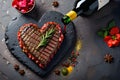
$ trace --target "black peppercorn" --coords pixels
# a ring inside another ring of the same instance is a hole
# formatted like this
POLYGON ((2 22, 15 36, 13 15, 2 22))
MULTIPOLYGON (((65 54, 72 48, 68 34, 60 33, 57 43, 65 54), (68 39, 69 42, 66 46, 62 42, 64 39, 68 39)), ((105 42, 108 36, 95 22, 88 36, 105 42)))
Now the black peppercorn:
POLYGON ((25 71, 23 70, 19 70, 19 73, 22 75, 26 74, 25 73, 25 71))
POLYGON ((19 65, 15 64, 14 67, 15 70, 19 70, 19 65))
POLYGON ((58 1, 55 1, 51 4, 55 7, 58 7, 59 5, 58 1))

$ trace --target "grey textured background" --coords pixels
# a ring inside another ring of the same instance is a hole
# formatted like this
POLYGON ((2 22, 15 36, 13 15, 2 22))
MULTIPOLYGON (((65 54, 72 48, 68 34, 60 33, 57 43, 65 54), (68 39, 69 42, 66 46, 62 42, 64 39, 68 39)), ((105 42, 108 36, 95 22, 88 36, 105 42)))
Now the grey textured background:
MULTIPOLYGON (((82 48, 79 53, 80 53, 80 55, 77 59, 79 62, 76 67, 75 67, 73 72, 69 75, 65 77, 63 76, 59 76, 55 75, 52 71, 51 74, 49 76, 43 79, 38 76, 31 71, 23 65, 16 60, 11 54, 8 50, 6 46, 4 37, 5 29, 8 24, 12 19, 16 19, 17 18, 15 17, 20 15, 15 9, 11 7, 11 1, 13 0, 0 0, 0 80, 120 80, 120 75, 119 77, 120 71, 120 47, 112 48, 108 48, 104 42, 103 43, 102 39, 97 36, 96 33, 97 30, 102 27, 105 27, 108 22, 112 19, 115 19, 117 25, 120 26, 120 3, 118 2, 111 1, 110 3, 100 10, 89 17, 78 17, 75 21, 74 19, 74 23, 76 27, 77 33, 77 37, 81 39, 82 41, 82 48), (110 53, 114 58, 114 63, 110 64, 105 63, 103 58, 106 53, 110 53), (13 65, 16 63, 20 65, 20 69, 24 69, 26 72, 25 76, 20 76, 18 72, 17 72, 13 69, 13 65)), ((36 0, 36 9, 31 12, 28 16, 32 16, 33 19, 39 20, 39 19, 46 11, 50 11, 51 10, 60 12, 64 14, 71 10, 74 2, 73 0, 57 0, 60 4, 58 8, 54 8, 51 4, 54 0, 36 0)), ((60 65, 56 66, 59 67, 59 66, 60 65)))

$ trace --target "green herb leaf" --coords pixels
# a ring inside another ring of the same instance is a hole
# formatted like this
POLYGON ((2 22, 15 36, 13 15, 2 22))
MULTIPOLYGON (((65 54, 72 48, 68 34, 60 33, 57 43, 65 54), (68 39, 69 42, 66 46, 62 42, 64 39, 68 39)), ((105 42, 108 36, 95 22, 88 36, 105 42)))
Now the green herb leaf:
POLYGON ((43 35, 41 40, 37 47, 37 49, 40 47, 46 46, 48 42, 49 38, 51 38, 53 34, 55 31, 55 29, 53 28, 49 29, 51 30, 45 31, 47 32, 43 35))
POLYGON ((51 31, 48 32, 49 35, 53 35, 52 34, 55 30, 53 28, 49 30, 51 31))
POLYGON ((109 30, 113 27, 115 26, 115 22, 116 21, 112 20, 108 23, 107 29, 109 30))
POLYGON ((101 30, 97 32, 97 35, 103 38, 104 38, 104 31, 101 30))
POLYGON ((109 31, 105 31, 104 33, 104 37, 106 37, 109 33, 109 31))

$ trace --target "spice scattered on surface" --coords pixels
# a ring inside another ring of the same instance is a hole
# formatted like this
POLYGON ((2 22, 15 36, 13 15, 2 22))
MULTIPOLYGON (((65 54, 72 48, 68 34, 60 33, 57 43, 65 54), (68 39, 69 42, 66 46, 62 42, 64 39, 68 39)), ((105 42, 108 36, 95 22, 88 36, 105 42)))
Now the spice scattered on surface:
POLYGON ((68 68, 67 66, 67 69, 69 73, 70 74, 73 70, 73 66, 69 66, 68 68))
MULTIPOLYGON (((69 59, 66 59, 62 64, 61 63, 62 67, 60 71, 61 72, 63 76, 67 76, 68 74, 72 73, 73 69, 77 64, 78 63, 77 58, 79 56, 79 52, 82 46, 81 40, 78 39, 75 46, 74 50, 73 50, 68 58, 69 59)), ((59 70, 59 69, 58 68, 58 70, 59 70)), ((56 75, 57 75, 57 74, 56 73, 56 75)))
POLYGON ((58 7, 59 5, 58 1, 55 1, 51 4, 55 7, 58 7))
POLYGON ((69 72, 67 68, 65 67, 61 69, 61 72, 63 76, 67 76, 69 72))
POLYGON ((70 62, 65 62, 61 64, 63 65, 61 66, 65 67, 69 67, 70 66, 70 62))
POLYGON ((109 63, 113 62, 113 58, 112 55, 108 54, 107 53, 104 57, 104 61, 108 63, 109 63))
POLYGON ((82 45, 82 44, 81 40, 77 40, 75 48, 77 52, 78 51, 81 49, 82 45))
POLYGON ((19 70, 19 65, 17 64, 15 64, 14 67, 15 70, 19 70))
POLYGON ((22 75, 26 74, 25 73, 25 71, 23 70, 19 70, 19 73, 22 75))
POLYGON ((60 75, 60 71, 61 70, 58 69, 54 70, 54 71, 56 75, 60 75))

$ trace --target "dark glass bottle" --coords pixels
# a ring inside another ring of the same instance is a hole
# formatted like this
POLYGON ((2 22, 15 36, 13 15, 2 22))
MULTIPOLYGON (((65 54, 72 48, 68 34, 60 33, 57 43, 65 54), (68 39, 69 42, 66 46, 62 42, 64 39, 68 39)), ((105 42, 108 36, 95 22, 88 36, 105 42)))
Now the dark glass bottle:
POLYGON ((93 12, 98 10, 108 3, 110 0, 76 0, 74 4, 74 6, 72 10, 67 13, 67 14, 62 17, 62 21, 66 26, 68 24, 73 20, 80 15, 89 15, 93 13, 93 12))

